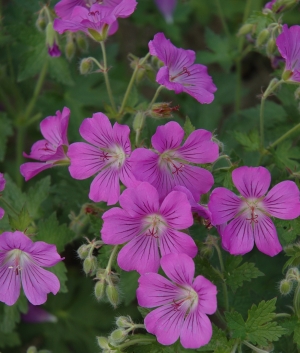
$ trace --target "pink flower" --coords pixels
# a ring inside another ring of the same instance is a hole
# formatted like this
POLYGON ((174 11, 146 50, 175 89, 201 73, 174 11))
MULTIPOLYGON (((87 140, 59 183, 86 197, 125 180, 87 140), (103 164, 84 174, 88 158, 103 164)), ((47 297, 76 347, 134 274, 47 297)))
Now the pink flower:
MULTIPOLYGON (((89 35, 94 39, 98 41, 106 40, 107 34, 112 35, 117 31, 118 27, 117 18, 124 18, 130 16, 134 11, 137 4, 136 0, 113 0, 104 2, 108 6, 105 6, 95 3, 88 8, 81 6, 75 6, 72 11, 71 15, 67 18, 59 19, 54 19, 54 29, 61 34, 68 30, 72 32, 82 31, 89 35)), ((68 12, 63 10, 63 14, 68 12)), ((73 0, 70 4, 74 4, 73 0)))
POLYGON ((297 185, 291 181, 284 181, 276 185, 267 193, 271 180, 271 176, 268 170, 263 167, 245 167, 236 168, 232 173, 233 182, 236 187, 242 196, 238 197, 234 193, 227 189, 222 187, 214 189, 211 194, 208 206, 212 214, 212 218, 213 224, 219 225, 229 222, 229 224, 221 231, 223 248, 234 255, 244 254, 252 250, 254 242, 260 251, 270 256, 276 256, 282 249, 278 239, 276 229, 270 217, 271 216, 282 219, 293 219, 298 217, 300 213, 299 191, 297 185))
MULTIPOLYGON (((4 190, 6 182, 5 178, 4 177, 3 173, 0 173, 0 192, 4 190)), ((5 210, 4 209, 0 207, 0 219, 2 219, 5 213, 5 210)))
POLYGON ((41 133, 45 139, 37 141, 32 147, 29 155, 22 153, 25 157, 41 161, 39 162, 30 162, 20 165, 20 171, 27 181, 42 171, 50 168, 56 165, 68 163, 68 159, 66 155, 66 150, 68 145, 67 132, 68 124, 69 122, 70 110, 65 107, 62 112, 58 111, 56 112, 56 116, 50 116, 44 119, 40 124, 41 133))
POLYGON ((155 0, 156 5, 159 10, 163 15, 164 16, 167 23, 172 23, 173 21, 173 16, 172 16, 176 6, 177 0, 155 0))
POLYGON ((52 57, 57 57, 61 56, 61 52, 59 48, 59 47, 55 41, 52 46, 48 46, 48 54, 52 57))
POLYGON ((276 40, 276 44, 281 55, 285 60, 286 63, 285 68, 285 72, 283 73, 283 77, 286 76, 285 79, 292 81, 300 82, 300 44, 299 40, 300 36, 300 26, 296 25, 290 27, 289 29, 286 23, 283 27, 283 32, 278 36, 276 40))
POLYGON ((23 321, 31 323, 36 323, 49 322, 56 323, 57 321, 57 317, 47 312, 44 308, 40 306, 32 305, 30 302, 28 306, 28 311, 26 314, 22 314, 21 316, 23 321))
POLYGON ((133 164, 133 173, 138 180, 142 181, 146 181, 153 185, 158 191, 161 198, 164 198, 167 194, 173 190, 176 185, 181 185, 190 190, 195 200, 199 200, 201 194, 207 193, 214 183, 213 175, 208 171, 189 163, 210 163, 215 161, 219 156, 217 143, 212 141, 212 134, 208 131, 200 129, 193 131, 181 147, 181 143, 184 137, 184 131, 178 123, 174 122, 169 122, 163 126, 159 126, 156 131, 151 140, 153 146, 155 150, 140 148, 134 150, 130 159, 133 164))
POLYGON ((149 308, 158 307, 147 315, 144 322, 147 331, 157 336, 158 342, 164 345, 172 345, 180 336, 180 342, 184 348, 198 348, 206 344, 210 341, 212 334, 212 326, 207 314, 211 315, 217 310, 217 287, 203 276, 197 276, 194 280, 195 265, 191 258, 184 254, 168 254, 161 258, 161 266, 165 273, 172 281, 156 273, 147 273, 142 275, 139 279, 139 286, 137 290, 137 298, 140 306, 149 308))
POLYGON ((21 282, 25 294, 30 303, 34 305, 39 305, 45 303, 47 299, 47 293, 51 292, 56 295, 60 287, 59 279, 52 273, 40 267, 52 267, 63 259, 57 254, 56 246, 40 241, 34 243, 23 233, 19 231, 14 232, 5 232, 1 234, 0 239, 0 301, 10 306, 16 302, 20 294, 21 282))
POLYGON ((190 205, 185 194, 177 191, 171 192, 161 203, 159 200, 159 195, 157 191, 154 187, 147 183, 142 182, 137 187, 126 189, 122 194, 119 201, 122 208, 113 208, 103 214, 104 223, 101 232, 103 241, 108 244, 120 244, 127 243, 120 251, 118 257, 118 263, 121 268, 126 271, 136 270, 141 274, 148 272, 157 272, 159 267, 160 255, 164 255, 170 253, 185 253, 192 257, 196 255, 197 251, 197 247, 191 237, 179 230, 188 228, 193 224, 193 220, 190 205))
POLYGON ((272 10, 273 4, 278 0, 273 0, 271 1, 266 3, 264 7, 265 8, 272 10))
POLYGON ((207 103, 211 103, 214 99, 214 93, 217 89, 207 71, 207 67, 200 64, 194 64, 195 58, 195 52, 191 50, 185 50, 174 46, 168 38, 167 40, 162 32, 155 35, 153 40, 149 42, 149 50, 151 55, 158 57, 158 58, 166 65, 159 69, 156 77, 156 81, 170 90, 174 90, 176 94, 183 92, 187 93, 193 97, 202 104, 207 103))
POLYGON ((135 179, 131 171, 131 162, 127 159, 130 155, 131 151, 129 136, 130 130, 128 126, 115 123, 113 127, 105 114, 101 113, 96 113, 90 118, 85 118, 79 129, 81 136, 91 144, 80 142, 71 144, 68 151, 68 156, 71 160, 71 164, 69 168, 70 173, 73 178, 82 180, 88 178, 97 173, 96 177, 93 181, 90 188, 89 198, 95 202, 105 201, 110 205, 114 204, 119 201, 120 190, 119 179, 127 187, 135 185, 135 179))

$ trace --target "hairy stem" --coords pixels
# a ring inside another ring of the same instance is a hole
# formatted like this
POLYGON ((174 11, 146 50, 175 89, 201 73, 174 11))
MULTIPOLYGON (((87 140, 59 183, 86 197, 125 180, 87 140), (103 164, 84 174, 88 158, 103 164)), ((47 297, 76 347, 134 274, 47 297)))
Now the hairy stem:
POLYGON ((242 343, 250 348, 254 351, 258 353, 269 353, 269 352, 258 348, 247 341, 243 341, 242 343))
POLYGON ((115 245, 113 249, 111 254, 106 268, 106 272, 109 273, 111 272, 111 268, 117 254, 119 247, 119 245, 115 245))
POLYGON ((120 350, 133 345, 141 343, 151 343, 156 341, 156 339, 154 338, 141 338, 137 339, 131 340, 122 344, 118 346, 119 351, 120 350))
POLYGON ((300 123, 298 124, 284 134, 269 146, 268 149, 272 148, 279 144, 295 132, 299 129, 300 129, 300 123))
POLYGON ((226 22, 225 18, 220 1, 221 0, 215 0, 215 3, 217 8, 218 14, 222 23, 222 25, 223 27, 227 37, 230 37, 230 33, 226 22))
POLYGON ((155 102, 158 97, 158 96, 160 92, 160 91, 165 87, 161 85, 161 86, 158 87, 154 95, 152 100, 149 104, 148 109, 150 109, 155 102))

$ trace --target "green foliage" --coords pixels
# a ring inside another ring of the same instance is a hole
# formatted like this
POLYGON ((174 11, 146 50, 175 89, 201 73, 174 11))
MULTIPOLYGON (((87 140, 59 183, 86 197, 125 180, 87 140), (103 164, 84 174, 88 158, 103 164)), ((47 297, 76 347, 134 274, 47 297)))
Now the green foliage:
POLYGON ((12 124, 11 120, 8 119, 6 114, 2 112, 0 112, 0 161, 1 163, 4 159, 6 151, 7 140, 9 136, 11 136, 13 131, 12 130, 12 124))
POLYGON ((138 278, 141 276, 135 271, 128 272, 126 271, 121 271, 120 278, 120 282, 119 289, 120 287, 121 296, 125 299, 121 301, 123 301, 125 305, 128 305, 136 299, 136 291, 138 287, 138 278))
POLYGON ((15 217, 9 215, 9 222, 11 227, 13 231, 18 230, 24 232, 26 231, 29 226, 31 222, 31 218, 26 207, 24 205, 19 214, 15 217))
POLYGON ((284 252, 285 250, 286 255, 290 257, 283 267, 283 270, 290 266, 299 266, 300 264, 300 244, 298 243, 294 244, 292 244, 286 247, 285 246, 284 252))
POLYGON ((226 353, 230 353, 235 341, 235 340, 230 339, 228 340, 226 333, 215 325, 213 323, 213 334, 211 339, 209 343, 196 351, 201 352, 226 353))
POLYGON ((195 128, 191 122, 188 116, 186 116, 185 122, 183 127, 184 129, 185 134, 184 139, 186 140, 191 133, 195 130, 195 128))
POLYGON ((295 172, 296 167, 297 169, 299 165, 300 153, 300 148, 291 145, 293 144, 289 141, 284 141, 275 148, 270 150, 274 160, 274 163, 281 169, 288 169, 295 172))
POLYGON ((32 218, 32 219, 36 219, 41 216, 41 214, 40 207, 43 201, 46 200, 49 194, 50 190, 50 183, 51 181, 50 176, 48 176, 35 183, 34 187, 31 187, 28 191, 26 199, 26 204, 28 211, 28 212, 32 218))
POLYGON ((248 18, 247 23, 250 23, 255 25, 256 33, 257 35, 259 33, 264 29, 270 24, 274 22, 274 20, 271 14, 265 14, 260 11, 253 11, 251 16, 248 18))
POLYGON ((280 241, 283 246, 286 246, 294 242, 296 239, 300 234, 300 219, 298 218, 297 218, 293 220, 282 220, 275 218, 274 217, 273 221, 277 230, 278 236, 280 241))
POLYGON ((237 141, 243 146, 246 151, 258 151, 259 149, 259 135, 257 130, 252 130, 247 134, 236 131, 235 130, 234 135, 237 141))
POLYGON ((59 263, 52 267, 46 269, 49 271, 55 274, 58 278, 60 282, 60 288, 59 292, 62 293, 66 293, 68 290, 66 283, 68 279, 67 276, 67 269, 64 263, 63 262, 59 262, 59 263))

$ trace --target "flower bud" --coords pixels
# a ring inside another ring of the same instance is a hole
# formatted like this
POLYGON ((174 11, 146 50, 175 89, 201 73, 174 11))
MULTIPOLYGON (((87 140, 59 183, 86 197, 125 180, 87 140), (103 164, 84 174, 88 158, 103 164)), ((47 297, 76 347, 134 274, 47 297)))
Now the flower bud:
POLYGON ((155 56, 151 56, 151 62, 153 66, 154 67, 158 69, 159 69, 165 65, 164 63, 155 56))
POLYGON ((299 271, 296 267, 292 267, 294 268, 290 268, 287 272, 286 275, 286 279, 289 280, 299 281, 299 271))
POLYGON ((286 295, 290 293, 293 287, 293 283, 290 281, 286 279, 283 279, 280 283, 279 289, 281 294, 284 295, 286 295))
POLYGON ((242 24, 242 28, 241 26, 237 34, 237 36, 240 36, 245 35, 253 31, 254 25, 252 24, 247 23, 243 25, 242 24))
POLYGON ((274 53, 276 49, 276 42, 274 38, 270 38, 267 43, 266 50, 266 52, 269 57, 274 54, 274 53))
POLYGON ((70 61, 74 56, 76 51, 76 47, 73 41, 73 39, 69 40, 68 40, 65 47, 65 52, 66 58, 70 61))
POLYGON ((86 274, 89 274, 95 272, 97 268, 97 260, 95 256, 90 256, 85 259, 83 263, 83 269, 86 274))
POLYGON ((261 31, 258 35, 256 42, 256 46, 259 47, 265 44, 269 38, 270 37, 270 33, 268 29, 265 29, 261 31))
POLYGON ((106 287, 106 294, 109 301, 113 306, 115 308, 116 308, 118 303, 119 303, 119 294, 117 289, 114 285, 110 284, 106 287))
POLYGON ((172 107, 169 105, 172 103, 168 102, 170 103, 162 102, 164 103, 157 103, 153 104, 150 111, 149 112, 151 117, 159 119, 162 118, 171 118, 172 116, 172 112, 174 111, 178 111, 179 109, 179 105, 172 107))
POLYGON ((36 23, 35 23, 37 28, 40 32, 44 32, 46 28, 47 23, 46 22, 45 18, 43 16, 39 16, 36 21, 36 23))
POLYGON ((84 36, 79 32, 77 32, 75 37, 76 43, 80 51, 85 52, 87 52, 88 48, 88 43, 87 39, 85 35, 84 36))
POLYGON ((79 68, 80 73, 84 75, 89 73, 92 69, 93 68, 93 64, 92 60, 89 59, 89 58, 85 58, 81 60, 79 68))
POLYGON ((102 336, 98 336, 97 338, 97 342, 100 348, 104 349, 108 349, 109 347, 108 343, 108 339, 107 338, 102 336))
POLYGON ((285 81, 289 80, 293 73, 291 70, 285 70, 282 75, 282 79, 285 81))
POLYGON ((59 57, 61 54, 58 44, 57 34, 56 31, 54 31, 52 22, 49 22, 46 27, 46 44, 48 48, 48 54, 53 57, 59 57))
POLYGON ((140 111, 138 111, 134 118, 133 125, 133 129, 136 133, 136 131, 140 131, 143 127, 145 118, 145 116, 144 112, 140 111))
POLYGON ((27 349, 26 353, 37 353, 37 351, 36 347, 32 346, 31 346, 27 349))
POLYGON ((296 5, 299 1, 300 0, 277 0, 272 7, 272 11, 277 14, 290 9, 296 5))
POLYGON ((82 245, 78 248, 77 253, 80 259, 84 259, 88 256, 89 250, 89 246, 85 244, 82 245))
POLYGON ((127 337, 128 333, 124 330, 119 328, 119 329, 114 330, 111 334, 109 338, 113 345, 116 343, 121 343, 127 337))
POLYGON ((105 291, 105 288, 106 284, 104 280, 99 280, 101 281, 97 281, 95 286, 94 288, 94 292, 95 296, 98 301, 102 299, 105 291))
POLYGON ((133 325, 132 321, 130 317, 121 316, 119 317, 118 317, 116 321, 116 325, 121 328, 131 328, 133 325))

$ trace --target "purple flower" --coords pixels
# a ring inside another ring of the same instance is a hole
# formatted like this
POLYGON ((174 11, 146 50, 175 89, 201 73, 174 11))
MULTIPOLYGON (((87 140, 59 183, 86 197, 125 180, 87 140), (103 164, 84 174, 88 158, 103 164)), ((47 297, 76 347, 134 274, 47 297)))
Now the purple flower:
POLYGON ((300 82, 300 40, 299 42, 300 34, 300 26, 296 25, 290 27, 289 29, 286 23, 283 27, 283 32, 278 36, 276 40, 276 44, 281 55, 285 60, 286 63, 285 68, 285 72, 282 74, 286 76, 285 80, 286 79, 293 81, 300 82))
POLYGON ((126 189, 122 194, 119 201, 122 208, 113 208, 103 214, 104 223, 101 232, 103 241, 108 244, 120 244, 127 243, 121 250, 118 256, 118 263, 121 268, 126 271, 136 270, 141 274, 148 272, 157 272, 159 267, 160 255, 164 255, 170 253, 185 253, 192 257, 196 255, 197 251, 197 247, 191 237, 179 230, 188 228, 193 224, 193 220, 190 205, 185 194, 177 191, 171 192, 161 203, 159 200, 159 195, 157 191, 154 187, 147 183, 142 182, 137 187, 126 189))
POLYGON ((149 42, 149 50, 151 55, 158 57, 165 65, 159 69, 156 77, 156 81, 170 90, 174 90, 176 94, 183 92, 187 93, 193 97, 202 104, 207 103, 211 103, 214 99, 214 93, 217 89, 207 71, 207 67, 200 64, 194 64, 195 58, 195 52, 191 50, 185 50, 174 46, 168 38, 167 40, 162 32, 155 35, 153 40, 149 42))
POLYGON ((272 10, 273 4, 278 0, 273 0, 265 4, 264 8, 272 10))
POLYGON ((130 155, 131 151, 129 136, 130 130, 128 126, 115 123, 113 127, 105 114, 101 113, 96 113, 90 118, 84 119, 79 130, 81 135, 89 144, 81 142, 71 144, 68 151, 68 156, 71 160, 71 164, 69 168, 70 173, 73 178, 82 180, 90 177, 97 173, 96 177, 93 181, 90 188, 89 198, 95 202, 105 201, 110 205, 114 204, 119 201, 120 190, 119 179, 127 187, 135 185, 135 179, 131 171, 131 162, 127 159, 130 155))
POLYGON ((165 18, 166 22, 169 23, 173 23, 173 16, 172 16, 176 6, 177 0, 155 0, 156 5, 165 18))
POLYGON ((124 18, 130 16, 134 11, 137 4, 136 0, 113 0, 105 2, 107 6, 105 6, 95 3, 88 8, 81 6, 75 6, 69 18, 57 19, 54 20, 54 29, 61 34, 68 30, 72 32, 82 31, 89 35, 94 39, 98 41, 106 40, 107 34, 112 35, 117 31, 118 27, 117 17, 124 18))
POLYGON ((55 41, 52 46, 48 46, 48 54, 52 57, 57 57, 61 56, 61 52, 59 48, 59 47, 55 41))
POLYGON ((65 152, 68 146, 67 131, 69 121, 70 111, 69 109, 65 107, 62 112, 57 111, 55 116, 50 116, 44 119, 40 124, 41 133, 45 139, 44 140, 40 140, 33 144, 30 154, 22 153, 25 157, 37 160, 42 162, 30 162, 20 165, 20 171, 27 181, 42 171, 63 163, 68 163, 68 159, 65 152))
POLYGON ((180 336, 180 342, 184 348, 198 348, 206 344, 210 341, 212 334, 212 326, 207 314, 211 315, 217 310, 217 287, 203 276, 197 276, 194 280, 195 265, 191 258, 184 254, 168 254, 161 258, 161 266, 165 273, 171 280, 171 281, 160 275, 155 273, 147 273, 142 275, 139 279, 139 286, 137 290, 137 298, 140 306, 149 308, 158 307, 147 315, 144 322, 147 331, 157 336, 158 342, 164 345, 172 345, 180 336))
POLYGON ((31 323, 35 323, 50 322, 54 323, 57 322, 57 317, 49 313, 44 309, 40 306, 32 305, 30 302, 28 306, 28 311, 26 314, 22 314, 21 316, 23 321, 31 323))
POLYGON ((234 193, 227 189, 222 187, 214 189, 211 194, 208 206, 212 214, 212 218, 213 224, 219 225, 229 222, 229 224, 221 231, 223 248, 234 255, 244 254, 252 250, 254 242, 260 251, 270 256, 276 256, 282 249, 278 239, 276 229, 270 217, 272 216, 281 219, 293 219, 298 217, 300 213, 299 191, 297 185, 291 181, 284 181, 276 185, 267 193, 271 180, 271 176, 268 170, 263 167, 245 167, 236 168, 232 173, 233 182, 236 187, 242 196, 238 197, 234 193))
POLYGON ((19 231, 14 232, 5 232, 1 234, 0 239, 0 301, 10 306, 16 302, 20 294, 21 282, 25 294, 30 303, 34 305, 39 305, 45 303, 47 299, 47 293, 51 292, 56 295, 60 287, 59 279, 52 273, 40 267, 51 267, 61 261, 62 259, 57 252, 56 246, 40 241, 34 243, 23 233, 19 231))
MULTIPOLYGON (((0 173, 0 192, 4 190, 6 182, 5 178, 4 177, 3 173, 0 173)), ((5 210, 4 209, 0 207, 0 219, 2 219, 5 213, 5 210)))
POLYGON ((154 151, 149 149, 141 148, 134 150, 130 159, 132 161, 133 173, 138 181, 146 181, 153 185, 159 192, 160 198, 164 198, 167 194, 173 190, 176 185, 181 185, 190 190, 195 200, 199 200, 201 194, 207 193, 214 183, 213 175, 208 171, 189 163, 210 163, 215 161, 219 156, 217 143, 212 141, 212 134, 208 131, 200 129, 193 131, 181 147, 181 143, 184 137, 184 131, 178 123, 174 122, 169 122, 163 126, 159 126, 156 131, 151 140, 154 151))

